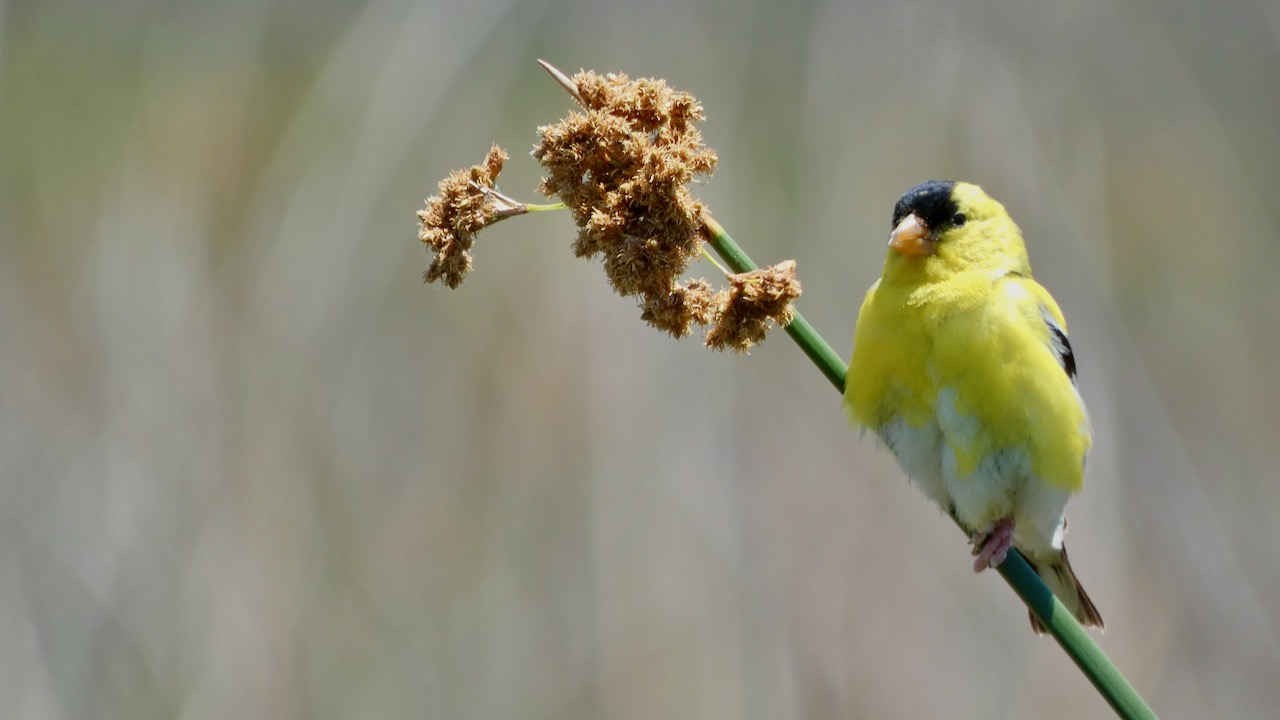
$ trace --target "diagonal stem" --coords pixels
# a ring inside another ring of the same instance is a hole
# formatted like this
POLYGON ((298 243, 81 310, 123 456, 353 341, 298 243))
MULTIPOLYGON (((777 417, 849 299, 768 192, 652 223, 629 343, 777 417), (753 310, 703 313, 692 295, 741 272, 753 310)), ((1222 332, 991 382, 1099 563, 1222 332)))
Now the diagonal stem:
MULTIPOLYGON (((843 393, 847 368, 841 358, 798 311, 792 321, 784 328, 787 332, 839 392, 843 393)), ((758 269, 756 265, 717 222, 704 210, 702 220, 707 229, 708 242, 734 272, 743 273, 758 269)))

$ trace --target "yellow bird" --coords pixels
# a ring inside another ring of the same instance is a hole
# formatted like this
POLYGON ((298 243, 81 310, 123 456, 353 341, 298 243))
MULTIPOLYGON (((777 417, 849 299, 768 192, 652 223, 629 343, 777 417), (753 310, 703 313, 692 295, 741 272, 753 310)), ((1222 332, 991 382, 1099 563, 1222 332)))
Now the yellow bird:
MULTIPOLYGON (((873 431, 896 456, 907 476, 972 535, 975 572, 1001 564, 1011 546, 1020 551, 1063 604, 1085 625, 1103 628, 1102 618, 1074 575, 1063 544, 1066 500, 1082 488, 1086 455, 1093 442, 1088 417, 1076 384, 1076 368, 1062 313, 1051 295, 1033 279, 1022 234, 1002 205, 977 186, 961 182, 929 181, 912 188, 896 203, 883 275, 867 292, 858 318, 843 403, 853 425, 873 431)), ((1041 634, 1045 629, 1032 615, 1032 629, 1041 634)))

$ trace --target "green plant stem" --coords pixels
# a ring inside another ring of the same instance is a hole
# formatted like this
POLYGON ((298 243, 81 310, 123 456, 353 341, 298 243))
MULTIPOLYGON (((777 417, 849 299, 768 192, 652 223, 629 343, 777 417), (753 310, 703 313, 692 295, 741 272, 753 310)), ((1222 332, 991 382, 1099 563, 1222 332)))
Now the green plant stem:
POLYGON ((550 211, 565 209, 566 207, 563 202, 554 202, 556 203, 542 204, 523 203, 523 205, 525 210, 530 213, 550 211))
MULTIPOLYGON (((798 311, 785 330, 834 386, 843 393, 845 375, 847 368, 841 358, 798 311)), ((709 214, 704 213, 702 219, 708 230, 708 242, 734 272, 743 273, 757 269, 756 265, 709 214)))
MULTIPOLYGON (((1012 550, 997 570, 1047 629, 1121 718, 1156 718, 1155 714, 1085 630, 1053 594, 1017 550, 1012 550)), ((847 367, 843 360, 798 312, 786 331, 842 395, 847 367)), ((758 268, 715 220, 704 213, 709 243, 735 272, 748 272, 758 268)))

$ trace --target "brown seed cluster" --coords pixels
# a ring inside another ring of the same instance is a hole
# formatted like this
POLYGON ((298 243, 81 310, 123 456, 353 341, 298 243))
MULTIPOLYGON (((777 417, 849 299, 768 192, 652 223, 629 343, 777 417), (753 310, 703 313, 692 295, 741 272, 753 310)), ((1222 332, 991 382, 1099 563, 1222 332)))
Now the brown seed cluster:
POLYGON ((744 354, 749 348, 763 340, 772 323, 783 326, 791 322, 795 313, 792 303, 801 293, 801 286, 795 272, 796 264, 794 260, 786 260, 774 266, 746 273, 728 275, 730 288, 718 295, 715 323, 707 334, 705 342, 708 347, 718 350, 730 349, 744 354))
POLYGON ((561 200, 571 211, 580 230, 573 249, 580 258, 600 257, 612 286, 619 294, 640 297, 644 320, 678 337, 689 334, 691 323, 707 324, 713 295, 704 280, 679 284, 680 277, 703 243, 702 204, 692 198, 687 185, 696 175, 709 175, 716 165, 716 154, 704 145, 694 123, 703 119, 702 107, 690 94, 673 91, 660 79, 629 80, 626 75, 581 72, 570 79, 584 112, 573 112, 554 125, 539 128, 540 141, 533 154, 547 172, 538 190, 561 200))
POLYGON ((690 334, 693 323, 704 327, 715 319, 719 299, 708 281, 698 278, 675 286, 670 292, 660 295, 646 295, 641 303, 642 311, 642 320, 659 329, 668 332, 677 339, 690 334))
MULTIPOLYGON (((680 279, 712 233, 722 232, 690 193, 687 185, 697 177, 711 174, 717 162, 715 152, 704 146, 695 123, 704 119, 702 108, 693 96, 670 89, 662 79, 631 80, 621 74, 598 75, 584 70, 570 79, 543 62, 544 66, 582 107, 555 124, 538 128, 540 140, 533 153, 546 172, 538 191, 559 199, 571 212, 580 231, 572 247, 579 257, 600 258, 613 289, 621 295, 638 298, 643 321, 678 338, 690 335, 695 326, 708 328, 704 342, 712 349, 743 352, 763 340, 771 325, 787 325, 795 315, 791 302, 801 294, 793 260, 750 273, 728 274, 729 288, 716 290, 706 279, 680 279)), ((421 240, 435 255, 423 279, 457 288, 472 267, 471 248, 480 229, 505 218, 555 206, 529 206, 502 195, 494 185, 508 154, 494 145, 482 165, 452 172, 418 214, 421 240)))
POLYGON ((471 248, 479 231, 499 218, 499 211, 492 193, 496 179, 509 155, 495 144, 487 154, 483 165, 473 166, 468 170, 456 170, 438 184, 438 194, 427 199, 425 208, 416 213, 420 223, 419 239, 430 248, 435 256, 424 276, 424 282, 442 281, 451 288, 456 288, 472 268, 471 248))

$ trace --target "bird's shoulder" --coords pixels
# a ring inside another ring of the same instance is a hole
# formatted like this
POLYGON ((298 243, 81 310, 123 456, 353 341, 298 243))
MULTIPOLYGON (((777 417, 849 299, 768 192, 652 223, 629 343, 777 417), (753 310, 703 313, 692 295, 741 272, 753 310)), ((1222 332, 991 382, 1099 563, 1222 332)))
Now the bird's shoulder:
POLYGON ((1038 341, 1048 349, 1060 367, 1074 385, 1077 377, 1076 361, 1068 336, 1065 316, 1051 294, 1042 286, 1029 278, 1009 278, 1007 293, 1020 310, 1019 315, 1038 341))
POLYGON ((935 361, 942 375, 970 375, 975 381, 1006 375, 1013 367, 1035 372, 1057 366, 1074 380, 1074 359, 1066 334, 1066 322, 1059 307, 1047 290, 1029 276, 1009 273, 983 283, 971 282, 950 304, 953 308, 938 324, 935 336, 935 361))

